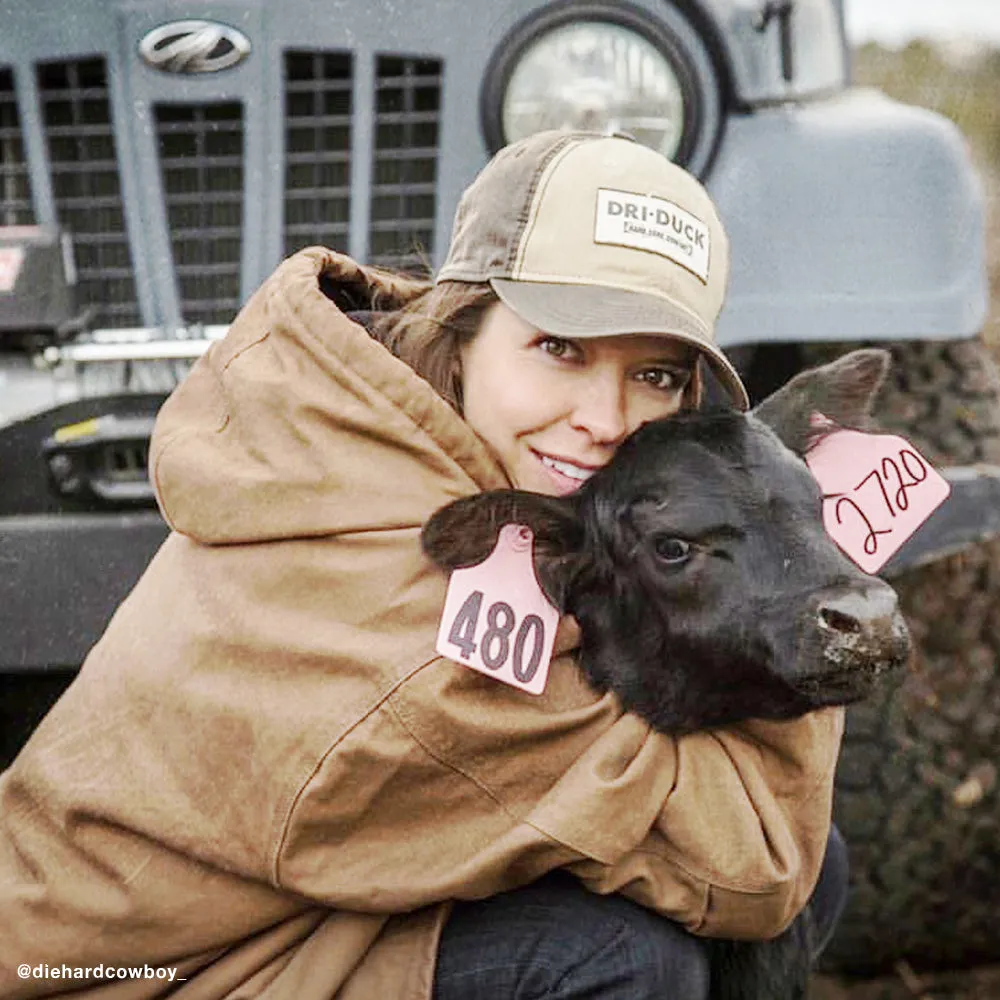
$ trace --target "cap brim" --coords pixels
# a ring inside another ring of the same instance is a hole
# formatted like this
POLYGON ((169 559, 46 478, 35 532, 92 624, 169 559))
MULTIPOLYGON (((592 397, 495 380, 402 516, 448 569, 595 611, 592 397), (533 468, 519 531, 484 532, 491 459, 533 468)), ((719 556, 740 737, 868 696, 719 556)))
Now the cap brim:
POLYGON ((525 321, 543 331, 561 336, 580 338, 633 334, 648 334, 668 336, 691 345, 700 351, 738 409, 749 409, 749 397, 737 371, 725 356, 711 341, 709 332, 696 317, 677 306, 657 297, 627 290, 588 285, 576 285, 491 278, 490 283, 499 298, 525 321))

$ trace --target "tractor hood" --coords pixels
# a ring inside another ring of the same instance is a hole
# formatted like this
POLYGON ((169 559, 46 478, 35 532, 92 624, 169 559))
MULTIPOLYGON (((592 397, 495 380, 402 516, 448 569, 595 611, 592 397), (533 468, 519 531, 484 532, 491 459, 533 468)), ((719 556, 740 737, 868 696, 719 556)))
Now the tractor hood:
POLYGON ((730 73, 735 99, 739 104, 750 105, 783 101, 834 90, 845 85, 847 78, 847 60, 843 21, 843 0, 789 0, 783 3, 764 0, 695 0, 695 7, 712 27, 717 48, 724 54, 730 73))

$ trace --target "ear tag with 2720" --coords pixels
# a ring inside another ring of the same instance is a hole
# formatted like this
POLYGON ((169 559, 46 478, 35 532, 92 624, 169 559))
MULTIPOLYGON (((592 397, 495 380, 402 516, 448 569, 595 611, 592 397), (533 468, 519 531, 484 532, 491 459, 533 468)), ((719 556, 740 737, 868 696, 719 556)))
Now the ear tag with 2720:
POLYGON ((533 533, 525 525, 509 524, 502 528, 492 554, 475 566, 454 570, 451 576, 435 649, 444 656, 529 693, 541 694, 545 687, 560 614, 547 600, 536 578, 533 563, 533 533))
MULTIPOLYGON (((951 486, 903 437, 837 428, 826 434, 807 453, 804 459, 823 490, 823 519, 828 533, 849 557, 868 573, 876 573, 949 495, 951 486)), ((819 426, 830 421, 815 413, 813 423, 819 426)))

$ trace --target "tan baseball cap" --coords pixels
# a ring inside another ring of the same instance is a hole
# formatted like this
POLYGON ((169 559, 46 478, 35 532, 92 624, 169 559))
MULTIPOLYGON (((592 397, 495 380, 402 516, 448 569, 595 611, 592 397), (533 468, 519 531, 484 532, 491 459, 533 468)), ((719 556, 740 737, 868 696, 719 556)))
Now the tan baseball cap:
POLYGON ((458 206, 449 253, 435 281, 489 282, 501 300, 524 320, 547 333, 575 338, 642 333, 667 335, 697 347, 740 410, 750 404, 737 370, 714 343, 714 326, 724 301, 729 265, 728 240, 716 210, 703 186, 691 175, 660 154, 626 136, 546 130, 502 148, 465 191, 458 206))

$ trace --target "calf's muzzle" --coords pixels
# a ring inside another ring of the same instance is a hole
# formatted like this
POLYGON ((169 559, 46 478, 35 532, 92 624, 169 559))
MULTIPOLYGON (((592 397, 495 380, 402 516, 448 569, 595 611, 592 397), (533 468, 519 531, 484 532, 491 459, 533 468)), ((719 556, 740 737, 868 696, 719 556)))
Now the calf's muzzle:
POLYGON ((796 686, 823 705, 866 697, 878 676, 906 665, 911 649, 909 632, 892 588, 880 580, 874 579, 863 588, 852 587, 827 588, 815 594, 802 624, 802 662, 805 668, 797 679, 796 686))

